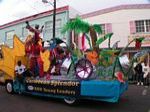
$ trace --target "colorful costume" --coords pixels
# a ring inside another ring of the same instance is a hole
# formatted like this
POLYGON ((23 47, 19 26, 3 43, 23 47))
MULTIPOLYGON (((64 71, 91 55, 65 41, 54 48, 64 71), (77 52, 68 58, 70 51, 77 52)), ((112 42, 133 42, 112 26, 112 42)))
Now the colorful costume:
POLYGON ((40 56, 40 50, 41 52, 43 48, 42 47, 38 42, 39 42, 40 38, 40 36, 41 30, 39 30, 35 28, 36 29, 32 28, 28 23, 26 28, 30 30, 29 31, 33 32, 34 34, 33 38, 31 39, 30 48, 29 45, 26 49, 26 53, 30 54, 30 69, 34 74, 35 75, 37 76, 38 74, 41 78, 42 77, 44 76, 43 63, 43 62, 40 56))

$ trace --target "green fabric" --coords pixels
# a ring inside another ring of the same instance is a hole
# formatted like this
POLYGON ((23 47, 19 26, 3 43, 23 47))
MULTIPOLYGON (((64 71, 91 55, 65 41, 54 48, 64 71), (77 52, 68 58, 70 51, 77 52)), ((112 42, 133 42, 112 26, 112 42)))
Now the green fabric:
POLYGON ((142 42, 144 39, 144 37, 139 37, 141 38, 137 38, 136 41, 142 42))
POLYGON ((99 38, 96 42, 97 47, 99 45, 107 39, 112 37, 113 33, 109 33, 105 35, 104 36, 104 37, 99 38))
POLYGON ((90 47, 90 49, 92 49, 91 40, 90 42, 90 38, 86 33, 85 36, 88 41, 88 43, 90 47))
POLYGON ((63 27, 62 32, 62 33, 66 33, 65 32, 74 30, 76 33, 88 33, 90 29, 90 26, 93 26, 94 30, 99 34, 102 33, 102 30, 100 25, 98 24, 90 25, 88 22, 84 21, 79 17, 75 18, 74 20, 67 22, 67 24, 63 27))
POLYGON ((73 20, 67 23, 63 28, 62 33, 66 33, 65 32, 74 30, 76 33, 88 33, 89 31, 90 26, 89 23, 82 20, 78 17, 73 20))
POLYGON ((80 49, 77 48, 73 50, 72 57, 74 62, 75 62, 82 57, 82 53, 81 53, 80 49))
POLYGON ((93 26, 95 31, 99 34, 103 33, 102 32, 101 25, 97 24, 94 24, 93 26))

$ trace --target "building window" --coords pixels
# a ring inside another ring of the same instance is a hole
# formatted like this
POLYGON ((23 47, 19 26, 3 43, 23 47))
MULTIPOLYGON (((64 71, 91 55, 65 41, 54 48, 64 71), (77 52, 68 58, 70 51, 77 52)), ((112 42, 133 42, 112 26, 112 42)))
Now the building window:
POLYGON ((150 20, 146 20, 146 32, 150 32, 150 20))
POLYGON ((62 27, 61 26, 62 22, 61 19, 57 19, 56 22, 56 28, 62 27))
POLYGON ((136 31, 136 33, 149 32, 150 32, 150 20, 138 20, 140 21, 135 21, 136 31))
POLYGON ((28 34, 28 29, 25 28, 27 27, 23 27, 22 30, 22 37, 26 37, 28 34))
POLYGON ((49 21, 45 22, 44 36, 44 40, 48 40, 53 37, 52 36, 53 31, 52 33, 53 27, 53 21, 49 21))
POLYGON ((112 33, 112 24, 111 23, 107 23, 105 24, 101 24, 102 32, 102 36, 103 34, 112 33))
POLYGON ((105 34, 106 32, 106 25, 105 24, 101 24, 102 34, 105 34))
POLYGON ((51 33, 51 31, 53 27, 53 22, 52 21, 49 21, 45 22, 45 33, 51 33))
POLYGON ((12 30, 7 32, 6 33, 6 38, 5 42, 8 46, 12 47, 13 46, 13 42, 14 30, 12 30))
POLYGON ((57 19, 56 22, 56 37, 60 38, 61 35, 61 31, 62 21, 61 19, 57 19))
MULTIPOLYGON (((49 21, 45 22, 44 36, 44 40, 50 40, 52 38, 53 32, 53 21, 49 21)), ((55 28, 56 37, 60 38, 61 34, 61 32, 62 20, 61 19, 57 19, 55 25, 56 25, 55 28)))

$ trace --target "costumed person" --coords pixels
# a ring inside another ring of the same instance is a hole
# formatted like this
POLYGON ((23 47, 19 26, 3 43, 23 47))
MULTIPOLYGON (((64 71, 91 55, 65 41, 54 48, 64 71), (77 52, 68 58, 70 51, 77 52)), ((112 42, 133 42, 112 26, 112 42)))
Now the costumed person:
POLYGON ((56 75, 60 75, 60 69, 65 56, 64 51, 61 47, 62 46, 57 45, 57 47, 53 49, 50 53, 51 59, 49 60, 52 60, 50 71, 51 71, 51 74, 56 75))
POLYGON ((38 43, 40 39, 40 34, 42 33, 44 26, 41 27, 41 29, 39 29, 39 25, 37 25, 36 23, 35 28, 33 28, 30 26, 28 21, 26 21, 27 26, 26 27, 29 31, 34 33, 34 35, 32 39, 32 41, 34 44, 38 44, 38 43))
POLYGON ((26 68, 25 65, 22 64, 20 60, 16 63, 18 64, 15 66, 15 72, 16 78, 19 83, 19 93, 21 93, 22 88, 21 87, 23 84, 24 79, 26 75, 26 71, 25 73, 26 68))
POLYGON ((39 43, 40 38, 40 34, 42 31, 44 27, 43 25, 41 28, 42 29, 39 29, 39 25, 35 25, 35 28, 33 28, 30 26, 28 21, 25 23, 27 24, 26 28, 30 31, 34 33, 34 34, 31 40, 31 44, 30 48, 31 46, 30 53, 30 57, 29 55, 30 59, 30 67, 31 73, 32 71, 34 75, 37 76, 42 77, 44 76, 43 63, 43 62, 40 56, 40 52, 43 51, 42 45, 40 44, 39 43))

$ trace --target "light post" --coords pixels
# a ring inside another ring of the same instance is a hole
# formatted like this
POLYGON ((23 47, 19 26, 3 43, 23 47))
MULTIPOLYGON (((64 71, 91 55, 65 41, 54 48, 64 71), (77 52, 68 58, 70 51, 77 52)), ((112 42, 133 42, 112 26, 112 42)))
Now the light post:
POLYGON ((53 5, 52 3, 47 1, 48 0, 42 0, 43 3, 50 3, 53 7, 53 39, 55 39, 55 28, 56 16, 56 0, 54 0, 53 5))

